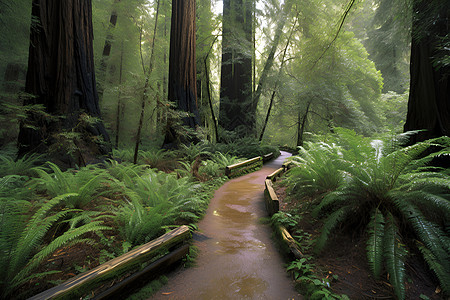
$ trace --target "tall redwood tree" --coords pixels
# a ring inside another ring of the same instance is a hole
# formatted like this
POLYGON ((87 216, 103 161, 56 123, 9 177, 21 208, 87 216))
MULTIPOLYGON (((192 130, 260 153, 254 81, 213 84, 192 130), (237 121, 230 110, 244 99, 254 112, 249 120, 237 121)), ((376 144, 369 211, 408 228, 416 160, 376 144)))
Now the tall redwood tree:
POLYGON ((63 163, 83 165, 94 159, 97 155, 106 154, 111 151, 108 135, 101 121, 96 85, 93 56, 93 41, 91 0, 32 0, 32 18, 38 22, 38 26, 32 26, 31 31, 28 68, 25 91, 35 97, 25 100, 25 104, 42 104, 45 112, 59 118, 50 118, 45 114, 30 113, 27 119, 21 125, 19 136, 19 156, 29 152, 43 152, 53 149, 58 160, 62 159, 63 163))
POLYGON ((252 49, 253 45, 252 41, 253 15, 253 0, 223 0, 223 7, 222 56, 220 99, 219 123, 224 129, 232 131, 240 130, 241 135, 247 135, 254 136, 255 131, 256 113, 256 106, 253 105, 252 98, 252 49))
MULTIPOLYGON (((185 113, 182 119, 182 125, 194 129, 199 125, 199 120, 197 102, 196 73, 196 26, 195 22, 196 14, 196 5, 195 0, 172 0, 172 11, 170 43, 169 66, 168 99, 176 103, 177 110, 185 113)), ((179 143, 188 143, 192 140, 183 135, 183 131, 173 120, 168 122, 168 127, 165 138, 164 145, 165 148, 177 147, 179 143)))
POLYGON ((408 107, 407 119, 404 127, 404 131, 417 130, 427 130, 415 136, 413 142, 422 141, 430 138, 442 136, 450 136, 450 64, 445 63, 445 57, 449 58, 448 47, 444 44, 450 44, 450 2, 446 0, 413 0, 413 19, 410 69, 411 73, 410 93, 408 107))

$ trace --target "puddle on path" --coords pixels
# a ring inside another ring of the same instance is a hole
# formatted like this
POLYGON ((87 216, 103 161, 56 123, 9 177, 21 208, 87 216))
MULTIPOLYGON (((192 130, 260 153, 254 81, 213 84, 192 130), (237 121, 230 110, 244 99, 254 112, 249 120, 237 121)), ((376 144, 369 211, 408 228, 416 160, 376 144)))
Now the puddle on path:
POLYGON ((266 176, 281 166, 287 154, 264 166, 262 170, 231 180, 217 190, 210 204, 206 215, 199 225, 200 234, 196 234, 194 238, 199 254, 196 260, 196 266, 188 269, 180 270, 169 278, 169 283, 156 294, 152 299, 301 299, 294 289, 291 281, 283 266, 283 262, 273 243, 270 238, 271 230, 269 226, 261 224, 258 219, 266 216, 264 205, 264 181, 266 176))

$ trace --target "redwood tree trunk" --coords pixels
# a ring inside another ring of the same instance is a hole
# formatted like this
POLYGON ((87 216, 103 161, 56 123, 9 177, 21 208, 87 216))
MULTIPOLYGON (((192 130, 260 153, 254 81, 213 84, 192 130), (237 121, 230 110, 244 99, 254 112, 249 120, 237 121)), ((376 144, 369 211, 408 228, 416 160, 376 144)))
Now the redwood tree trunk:
MULTIPOLYGON (((195 5, 195 0, 172 0, 172 12, 169 61, 168 100, 176 103, 177 110, 190 114, 182 118, 182 125, 195 129, 199 124, 199 120, 197 104, 196 69, 196 54, 195 50, 196 46, 195 5)), ((185 138, 173 120, 169 120, 164 143, 165 148, 177 147, 179 143, 186 143, 191 141, 185 138)))
POLYGON ((71 160, 67 155, 67 148, 57 152, 71 163, 83 164, 94 159, 96 155, 109 153, 111 149, 109 143, 109 137, 101 121, 90 124, 80 121, 80 116, 100 118, 100 114, 94 69, 93 54, 92 9, 90 0, 33 0, 32 16, 40 22, 40 26, 32 26, 31 30, 28 69, 25 90, 36 97, 26 100, 24 104, 42 104, 46 113, 63 117, 57 120, 52 120, 41 114, 30 114, 26 122, 22 123, 19 135, 19 156, 29 152, 41 152, 48 151, 49 147, 62 140, 57 137, 64 129, 68 132, 76 131, 80 133, 79 137, 72 140, 77 149, 71 160))
POLYGON ((252 17, 253 0, 223 0, 223 29, 221 79, 219 123, 224 129, 231 131, 240 130, 241 135, 254 136, 255 132, 256 110, 252 103, 252 55, 250 50, 252 49, 252 38, 253 34, 252 29, 253 22, 252 17))
POLYGON ((443 58, 446 51, 440 43, 444 40, 445 41, 444 37, 450 32, 450 3, 447 1, 435 0, 431 1, 415 0, 413 9, 414 13, 412 32, 413 36, 411 48, 411 62, 410 67, 411 75, 410 92, 407 117, 404 127, 405 131, 426 129, 426 131, 419 133, 411 142, 413 143, 435 137, 450 136, 450 66, 445 64, 441 65, 435 61, 443 58))

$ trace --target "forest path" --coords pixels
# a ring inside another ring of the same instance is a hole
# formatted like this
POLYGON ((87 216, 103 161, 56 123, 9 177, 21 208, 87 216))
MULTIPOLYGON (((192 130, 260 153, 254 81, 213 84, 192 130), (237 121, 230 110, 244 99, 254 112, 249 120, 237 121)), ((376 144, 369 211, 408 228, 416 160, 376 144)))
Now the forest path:
POLYGON ((217 190, 214 197, 211 201, 205 217, 199 222, 199 233, 194 234, 194 245, 198 247, 199 251, 195 266, 188 269, 180 269, 170 276, 168 284, 155 294, 152 299, 284 299, 299 299, 303 298, 295 291, 292 282, 284 268, 282 258, 271 239, 272 230, 269 225, 261 224, 259 219, 267 216, 264 205, 264 181, 267 175, 271 173, 281 166, 285 158, 290 155, 283 151, 280 157, 264 165, 261 170, 230 180, 217 190))

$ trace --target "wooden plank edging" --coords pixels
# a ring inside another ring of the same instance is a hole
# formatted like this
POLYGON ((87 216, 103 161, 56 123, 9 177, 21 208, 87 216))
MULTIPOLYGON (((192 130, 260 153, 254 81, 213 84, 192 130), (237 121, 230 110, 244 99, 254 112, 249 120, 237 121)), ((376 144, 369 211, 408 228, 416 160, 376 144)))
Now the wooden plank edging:
MULTIPOLYGON (((265 181, 265 199, 266 209, 270 217, 274 214, 279 211, 279 200, 277 196, 273 187, 273 181, 276 181, 276 178, 281 176, 289 167, 289 161, 279 169, 268 175, 265 181)), ((284 226, 280 225, 276 227, 281 236, 282 240, 287 246, 292 254, 298 259, 302 258, 303 255, 298 246, 295 240, 284 226)))
POLYGON ((285 171, 285 169, 284 168, 280 168, 278 169, 266 177, 268 179, 269 179, 274 182, 276 181, 277 177, 280 177, 285 171))
POLYGON ((81 290, 106 278, 112 274, 138 267, 144 262, 152 258, 156 251, 164 247, 173 247, 190 238, 190 232, 188 227, 184 225, 163 235, 158 238, 131 251, 109 261, 93 269, 78 275, 68 280, 62 284, 47 290, 30 298, 30 300, 45 299, 58 299, 81 290))
POLYGON ((233 174, 232 174, 236 169, 236 171, 251 167, 255 165, 259 165, 259 163, 262 167, 263 161, 263 160, 261 156, 259 156, 248 160, 235 164, 228 166, 225 169, 225 175, 229 177, 232 177, 233 174))
POLYGON ((302 258, 304 256, 303 255, 298 246, 295 240, 284 226, 280 225, 278 228, 279 231, 281 235, 283 241, 288 247, 293 255, 298 259, 302 258))
POLYGON ((266 209, 270 217, 274 214, 279 211, 279 201, 277 196, 273 188, 273 184, 271 180, 266 178, 265 183, 265 199, 266 209))

